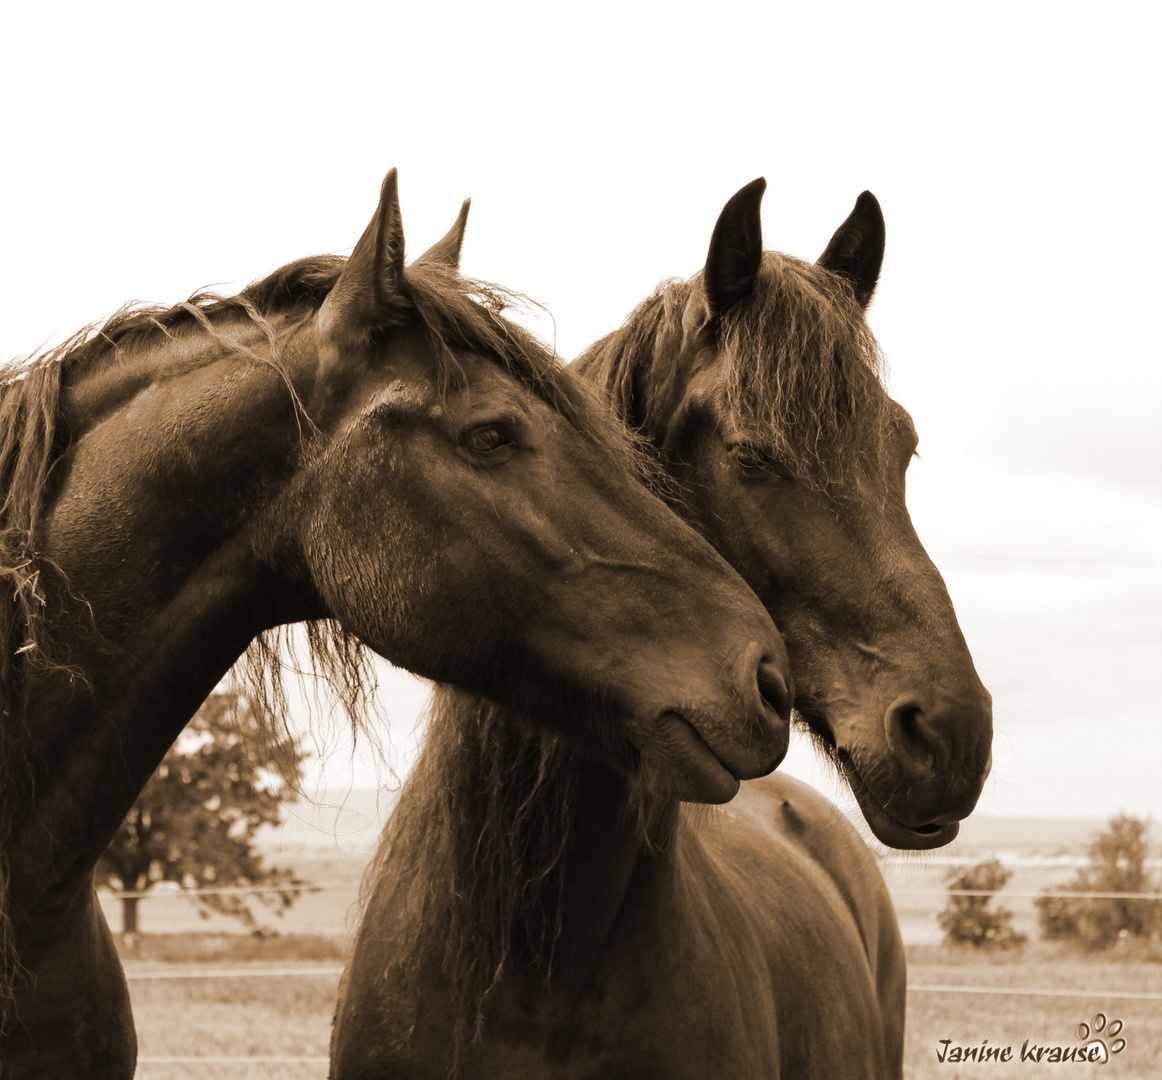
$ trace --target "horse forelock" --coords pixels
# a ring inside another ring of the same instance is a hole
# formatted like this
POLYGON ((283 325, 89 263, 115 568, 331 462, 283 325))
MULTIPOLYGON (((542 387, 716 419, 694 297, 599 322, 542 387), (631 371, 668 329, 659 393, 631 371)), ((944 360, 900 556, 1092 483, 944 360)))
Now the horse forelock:
MULTIPOLYGON (((766 251, 753 291, 720 316, 716 323, 714 364, 719 373, 720 404, 740 429, 753 435, 780 465, 808 485, 838 493, 878 474, 884 463, 884 444, 893 422, 893 405, 883 385, 885 361, 850 284, 842 277, 816 265, 777 252, 766 251)), ((703 286, 701 272, 688 280, 668 280, 634 310, 621 328, 589 349, 578 362, 582 370, 596 368, 605 391, 626 420, 651 434, 650 401, 641 399, 647 387, 678 375, 676 342, 682 341, 682 322, 690 297, 703 286)))
POLYGON ((774 252, 765 252, 755 291, 723 316, 719 337, 725 402, 742 427, 761 433, 772 456, 799 479, 814 486, 839 490, 878 473, 884 462, 884 444, 889 431, 893 408, 882 382, 885 367, 882 354, 847 280, 819 266, 774 252))
POLYGON ((620 465, 630 474, 652 485, 663 483, 653 458, 645 451, 644 444, 617 419, 606 400, 561 363, 557 355, 521 326, 503 315, 505 311, 536 306, 527 297, 496 284, 462 277, 454 270, 439 264, 415 263, 406 271, 404 288, 442 363, 437 377, 441 389, 456 385, 462 377, 455 352, 469 351, 495 360, 508 373, 563 416, 606 454, 612 465, 620 465))

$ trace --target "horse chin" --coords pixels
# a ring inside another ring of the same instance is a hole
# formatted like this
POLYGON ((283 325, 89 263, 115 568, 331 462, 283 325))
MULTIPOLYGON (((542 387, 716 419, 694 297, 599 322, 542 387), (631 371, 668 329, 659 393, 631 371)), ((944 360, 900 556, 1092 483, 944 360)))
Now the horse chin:
POLYGON ((874 798, 848 756, 841 751, 840 756, 841 767, 867 823, 873 834, 880 842, 890 847, 906 850, 927 850, 944 846, 952 842, 959 833, 959 821, 941 825, 935 823, 915 827, 906 825, 893 817, 874 798))
POLYGON ((648 783, 661 795, 687 802, 717 804, 729 802, 739 790, 740 781, 729 768, 720 761, 694 727, 686 718, 675 712, 667 712, 657 719, 649 736, 641 740, 640 751, 643 762, 649 774, 648 783))

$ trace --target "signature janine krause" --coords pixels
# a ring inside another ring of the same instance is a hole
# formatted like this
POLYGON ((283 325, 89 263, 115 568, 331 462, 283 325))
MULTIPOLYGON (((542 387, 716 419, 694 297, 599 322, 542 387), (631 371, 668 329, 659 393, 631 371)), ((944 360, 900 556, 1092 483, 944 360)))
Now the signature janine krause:
POLYGON ((989 1045, 989 1040, 984 1038, 979 1045, 958 1044, 951 1039, 938 1040, 936 1052, 938 1062, 945 1063, 1026 1061, 1056 1063, 1063 1062, 1088 1062, 1104 1064, 1109 1062, 1111 1054, 1120 1053, 1126 1046, 1126 1038, 1119 1038, 1125 1026, 1120 1019, 1108 1020, 1104 1013, 1098 1013, 1090 1022, 1078 1024, 1076 1034, 1080 1044, 1069 1045, 1048 1043, 1037 1043, 1027 1038, 1015 1053, 1012 1045, 989 1045))
POLYGON ((1101 1043, 1069 1046, 1050 1044, 1039 1044, 1027 1039, 1015 1053, 1013 1045, 988 1045, 987 1038, 980 1045, 966 1046, 955 1043, 950 1039, 941 1039, 935 1054, 939 1063, 1031 1061, 1038 1062, 1094 1061, 1101 1062, 1108 1060, 1108 1052, 1101 1043))

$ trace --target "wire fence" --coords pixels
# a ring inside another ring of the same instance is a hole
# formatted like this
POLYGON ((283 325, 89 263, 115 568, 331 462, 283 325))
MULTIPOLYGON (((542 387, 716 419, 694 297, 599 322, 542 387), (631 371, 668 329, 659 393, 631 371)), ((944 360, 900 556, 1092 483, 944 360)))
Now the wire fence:
MULTIPOLYGON (((1065 888, 1034 891, 1024 890, 914 889, 891 889, 893 897, 950 897, 954 896, 983 897, 1001 896, 1020 899, 1052 898, 1162 901, 1162 892, 1133 892, 1074 891, 1065 888)), ((136 891, 102 890, 113 899, 145 898, 150 899, 184 898, 195 899, 200 896, 259 894, 277 894, 291 892, 317 893, 331 891, 350 891, 351 885, 284 884, 280 886, 238 886, 214 888, 186 888, 152 889, 136 891)))
MULTIPOLYGON (((1064 989, 1055 987, 989 986, 929 983, 908 983, 907 990, 910 997, 918 995, 952 995, 1104 1001, 1162 1002, 1162 992, 1106 988, 1064 989)), ((220 968, 215 965, 126 972, 129 982, 200 980, 327 978, 338 979, 345 969, 338 963, 316 963, 291 966, 263 966, 220 968)), ((985 890, 938 888, 899 888, 891 890, 894 901, 959 897, 1004 898, 1034 900, 1046 897, 1080 900, 1117 900, 1147 902, 1162 902, 1162 892, 1075 891, 1064 888, 1037 890, 985 890)), ((142 1055, 137 1062, 143 1066, 187 1066, 203 1068, 214 1066, 319 1066, 330 1064, 327 1055, 142 1055)), ((285 893, 291 890, 284 886, 226 886, 217 888, 177 888, 120 892, 108 890, 107 894, 113 899, 130 898, 157 900, 178 898, 191 901, 208 896, 285 893)), ((302 892, 352 891, 350 885, 302 885, 294 888, 302 892)))
MULTIPOLYGON (((958 985, 908 984, 908 992, 955 993, 1027 996, 1091 998, 1089 997, 1162 1001, 1162 992, 1128 991, 1115 990, 1003 987, 989 987, 958 985)), ((127 974, 128 981, 204 979, 320 977, 339 977, 345 969, 340 965, 319 965, 285 968, 190 970, 173 972, 159 971, 140 972, 127 974)))

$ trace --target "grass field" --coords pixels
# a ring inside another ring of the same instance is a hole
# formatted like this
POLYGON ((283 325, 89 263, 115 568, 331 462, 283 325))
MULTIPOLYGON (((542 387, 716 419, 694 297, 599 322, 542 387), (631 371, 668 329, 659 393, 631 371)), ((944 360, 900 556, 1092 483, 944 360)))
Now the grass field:
POLYGON ((1162 1075, 1162 963, 1138 960, 1131 956, 1092 958, 1058 947, 1036 942, 1020 952, 991 958, 938 946, 909 947, 909 985, 905 1075, 913 1080, 989 1077, 1048 1077, 1100 1069, 1099 1075, 1136 1080, 1153 1080, 1162 1075), (1111 1057, 1108 1065, 1022 1061, 955 1064, 938 1060, 942 1040, 950 1040, 949 1046, 1010 1046, 1015 1060, 1024 1044, 1077 1046, 1077 1025, 1089 1023, 1098 1015, 1123 1020, 1126 1048, 1111 1057), (1012 995, 994 992, 1006 988, 1078 992, 1081 997, 1012 995), (975 994, 925 991, 924 986, 989 988, 993 993, 975 994), (1119 997, 1118 994, 1156 994, 1158 1001, 1119 997))
MULTIPOLYGON (((1162 954, 1127 948, 1094 958, 1038 941, 1032 900, 1019 896, 1068 879, 1071 869, 1031 862, 1018 868, 1001 902, 1014 911, 1016 925, 1034 940, 1022 951, 989 957, 943 947, 935 917, 941 906, 947 859, 892 859, 882 867, 894 897, 908 951, 909 983, 905 1076, 913 1080, 1060 1076, 1092 1073, 1122 1080, 1156 1080, 1162 1076, 1162 1001, 1118 995, 1162 995, 1162 954), (1020 1061, 954 1062, 955 1048, 1008 1047, 1017 1060, 1024 1045, 1078 1047, 1077 1026, 1100 1016, 1123 1022, 1124 1047, 1105 1064, 1020 1061), (1050 994, 1005 993, 1001 990, 1043 990, 1050 994)), ((356 923, 358 891, 368 852, 342 849, 336 828, 320 852, 317 832, 303 829, 297 850, 272 853, 271 863, 291 863, 302 877, 328 886, 324 891, 305 894, 288 913, 262 918, 268 935, 254 938, 220 916, 204 920, 185 898, 160 895, 141 905, 141 934, 123 947, 139 1035, 141 1080, 176 1080, 193 1077, 227 1080, 312 1080, 325 1077, 329 1030, 343 958, 356 923), (222 1060, 241 1057, 260 1059, 247 1064, 222 1060), (199 1058, 195 1063, 179 1063, 166 1058, 199 1058)), ((970 840, 949 853, 969 863, 999 847, 1024 855, 1049 856, 1077 849, 1081 827, 1062 824, 1060 840, 1042 834, 1032 841, 1028 826, 1014 827, 1001 845, 991 833, 973 846, 970 840)), ((105 902, 112 927, 120 926, 116 903, 105 902)))
MULTIPOLYGON (((906 1076, 911 1080, 987 1077, 1049 1077, 1101 1068, 1100 1075, 1129 1080, 1155 1080, 1162 1072, 1162 1001, 1117 997, 1121 994, 1162 994, 1162 963, 1127 957, 1091 959, 1061 948, 1036 943, 1020 953, 989 957, 932 946, 909 946, 909 1005, 906 1041, 906 1076), (1077 1046, 1076 1029, 1082 1021, 1091 1025, 1098 1014, 1123 1021, 1124 1050, 1112 1055, 1108 1065, 1019 1061, 957 1064, 938 1061, 938 1052, 953 1047, 1010 1046, 1016 1059, 1023 1044, 1077 1046), (926 987, 1000 988, 1078 991, 1077 997, 955 993, 926 987)), ((126 958, 139 1036, 142 1080, 170 1080, 198 1076, 263 1080, 325 1077, 328 1038, 344 943, 334 938, 289 936, 256 940, 238 935, 140 935, 126 958), (238 1057, 268 1058, 266 1063, 236 1064, 214 1059, 238 1057), (203 1058, 197 1063, 166 1062, 160 1058, 203 1058), (297 1057, 314 1059, 301 1064, 284 1060, 297 1057)))
POLYGON ((143 1080, 167 1080, 185 1077, 251 1078, 259 1080, 325 1077, 329 1028, 339 982, 338 974, 317 975, 308 964, 296 975, 286 973, 296 965, 278 965, 277 976, 234 978, 209 978, 131 982, 141 1058, 137 1074, 143 1080), (276 1059, 265 1063, 242 1064, 211 1060, 244 1057, 276 1059), (168 1057, 211 1059, 185 1064, 158 1061, 168 1057), (293 1065, 282 1058, 316 1058, 313 1062, 293 1065))

